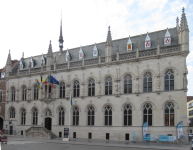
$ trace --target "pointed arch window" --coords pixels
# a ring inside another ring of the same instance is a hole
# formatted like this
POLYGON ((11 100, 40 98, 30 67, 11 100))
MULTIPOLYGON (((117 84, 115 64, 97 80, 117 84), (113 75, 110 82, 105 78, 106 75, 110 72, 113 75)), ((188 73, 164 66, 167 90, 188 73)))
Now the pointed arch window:
POLYGON ((112 107, 109 105, 105 107, 105 126, 112 126, 112 107))
POLYGON ((170 102, 166 104, 165 107, 165 126, 174 126, 174 104, 170 102))
POLYGON ((88 85, 88 96, 95 96, 95 80, 94 79, 90 79, 88 85))
POLYGON ((32 114, 33 112, 33 120, 32 124, 35 125, 39 124, 38 123, 38 110, 35 108, 34 107, 32 114))
POLYGON ((22 100, 26 100, 26 96, 27 92, 26 86, 23 86, 22 91, 22 100))
POLYGON ((132 93, 132 76, 130 75, 126 75, 124 78, 124 92, 125 94, 132 93))
POLYGON ((39 89, 38 86, 34 86, 34 100, 38 100, 39 93, 39 89))
POLYGON ((79 97, 80 91, 80 86, 79 81, 75 80, 77 81, 74 81, 74 97, 79 97))
POLYGON ((65 116, 65 112, 63 107, 60 107, 59 110, 59 125, 64 125, 65 116))
POLYGON ((26 121, 26 113, 25 109, 22 109, 21 114, 21 125, 25 125, 26 121))
POLYGON ((10 110, 10 118, 15 118, 15 109, 12 107, 10 110))
POLYGON ((152 105, 148 103, 144 105, 143 110, 143 123, 147 122, 148 120, 148 125, 151 126, 152 126, 152 105))
POLYGON ((144 92, 152 92, 152 74, 150 72, 146 72, 144 75, 143 89, 144 92))
POLYGON ((4 101, 3 100, 3 92, 4 91, 0 90, 0 102, 4 101))
POLYGON ((77 107, 73 107, 73 125, 79 125, 79 108, 77 107))
POLYGON ((167 91, 174 90, 174 71, 170 69, 166 71, 165 74, 165 90, 167 91))
POLYGON ((112 95, 112 78, 110 77, 106 77, 105 82, 105 95, 112 95))
POLYGON ((88 107, 88 125, 90 126, 94 126, 94 121, 95 111, 93 106, 89 106, 91 107, 88 107))
POLYGON ((62 82, 60 84, 60 98, 65 98, 65 84, 66 83, 62 82))
POLYGON ((13 96, 11 97, 12 99, 10 100, 15 101, 15 88, 13 87, 11 91, 12 91, 11 95, 13 96))
POLYGON ((132 109, 131 105, 125 105, 124 108, 124 126, 128 126, 132 125, 132 109))

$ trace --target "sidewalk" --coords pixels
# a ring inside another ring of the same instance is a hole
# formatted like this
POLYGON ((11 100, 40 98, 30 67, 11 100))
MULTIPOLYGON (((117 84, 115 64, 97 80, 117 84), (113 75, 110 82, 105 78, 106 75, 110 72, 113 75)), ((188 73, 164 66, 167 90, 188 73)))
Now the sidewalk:
POLYGON ((113 147, 117 147, 134 148, 138 148, 151 149, 155 149, 180 150, 190 150, 190 146, 192 145, 185 145, 166 143, 146 143, 140 142, 132 143, 131 141, 127 142, 123 141, 116 141, 98 140, 80 139, 71 139, 71 141, 62 141, 62 139, 61 138, 51 139, 46 139, 32 138, 28 138, 13 136, 8 136, 8 142, 11 141, 35 141, 49 143, 67 144, 85 145, 96 146, 113 147))

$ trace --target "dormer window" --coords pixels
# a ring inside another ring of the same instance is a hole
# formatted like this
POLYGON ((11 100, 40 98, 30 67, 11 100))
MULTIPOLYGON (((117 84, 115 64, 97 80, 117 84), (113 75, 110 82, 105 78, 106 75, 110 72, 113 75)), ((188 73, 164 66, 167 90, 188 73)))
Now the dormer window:
POLYGON ((171 44, 171 36, 168 30, 168 27, 167 29, 164 40, 164 44, 167 45, 171 44))
POLYGON ((93 49, 93 57, 97 57, 98 55, 98 50, 96 44, 96 42, 93 49))
POLYGON ((151 46, 151 42, 150 38, 148 34, 148 31, 147 34, 145 41, 145 48, 150 48, 151 46))
POLYGON ((43 57, 43 53, 41 59, 42 65, 46 65, 46 61, 44 55, 43 57))
POLYGON ((36 62, 31 56, 31 58, 30 60, 31 66, 29 67, 33 68, 35 66, 36 62))
POLYGON ((80 47, 79 54, 79 59, 82 59, 84 57, 84 53, 82 49, 82 47, 80 47))
POLYGON ((19 65, 20 70, 22 70, 24 68, 24 64, 21 58, 19 65))
POLYGON ((130 37, 130 35, 127 43, 127 51, 131 51, 132 49, 132 43, 130 37))
POLYGON ((70 59, 69 55, 70 55, 68 51, 68 50, 67 48, 66 55, 66 60, 67 62, 69 57, 70 59))

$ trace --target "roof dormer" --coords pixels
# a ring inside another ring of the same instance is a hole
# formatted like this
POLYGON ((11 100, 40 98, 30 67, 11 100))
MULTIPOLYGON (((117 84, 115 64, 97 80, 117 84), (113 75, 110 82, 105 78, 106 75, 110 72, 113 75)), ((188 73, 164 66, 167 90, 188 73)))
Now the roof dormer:
POLYGON ((151 40, 148 34, 148 31, 147 34, 145 41, 145 48, 150 48, 151 46, 151 40))
POLYGON ((96 45, 96 42, 93 49, 93 57, 97 57, 98 55, 98 49, 96 45))
POLYGON ((82 59, 84 56, 84 50, 83 52, 82 47, 80 47, 79 54, 79 59, 82 59))
POLYGON ((32 57, 32 55, 30 61, 31 66, 29 67, 33 68, 36 64, 36 62, 32 57))
POLYGON ((168 27, 164 38, 164 45, 170 45, 171 43, 171 35, 168 30, 168 27))
POLYGON ((42 65, 46 65, 46 59, 42 53, 42 55, 41 59, 42 65))
POLYGON ((127 51, 132 51, 132 42, 130 38, 130 35, 127 43, 127 51))
POLYGON ((67 62, 69 58, 69 61, 71 59, 71 55, 68 50, 67 48, 66 55, 66 60, 67 62))

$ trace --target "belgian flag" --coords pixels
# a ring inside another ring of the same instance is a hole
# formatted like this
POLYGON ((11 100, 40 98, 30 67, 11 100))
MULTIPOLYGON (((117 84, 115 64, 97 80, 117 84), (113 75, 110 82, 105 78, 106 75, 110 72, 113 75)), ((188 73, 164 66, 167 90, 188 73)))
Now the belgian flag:
POLYGON ((45 83, 47 86, 47 83, 43 77, 41 75, 41 82, 45 83))

